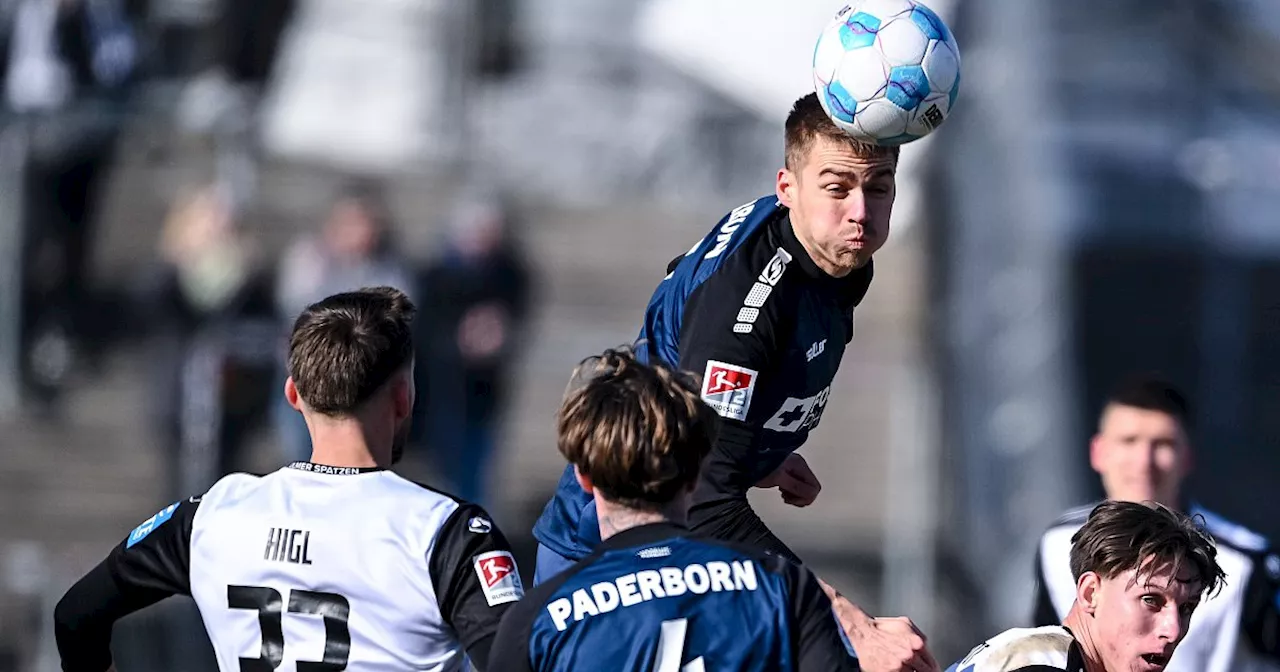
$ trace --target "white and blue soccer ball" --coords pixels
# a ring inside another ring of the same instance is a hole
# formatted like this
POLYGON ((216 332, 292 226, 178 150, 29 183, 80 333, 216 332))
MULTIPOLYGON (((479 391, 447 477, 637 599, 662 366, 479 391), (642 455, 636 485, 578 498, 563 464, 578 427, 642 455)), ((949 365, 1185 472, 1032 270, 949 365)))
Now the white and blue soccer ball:
POLYGON ((938 128, 951 113, 960 87, 960 52, 950 29, 935 12, 916 0, 857 0, 844 7, 818 38, 813 60, 815 90, 824 110, 839 127, 860 141, 881 146, 895 146, 918 140, 938 128))

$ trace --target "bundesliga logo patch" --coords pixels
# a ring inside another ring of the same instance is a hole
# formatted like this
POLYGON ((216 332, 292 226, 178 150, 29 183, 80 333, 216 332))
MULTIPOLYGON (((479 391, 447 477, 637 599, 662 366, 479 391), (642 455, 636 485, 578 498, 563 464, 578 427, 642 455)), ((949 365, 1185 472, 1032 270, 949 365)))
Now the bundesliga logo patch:
POLYGON ((474 566, 481 583, 487 602, 491 606, 517 601, 523 597, 524 591, 513 556, 508 551, 492 551, 476 556, 474 560, 474 566))
POLYGON ((758 371, 713 360, 709 360, 705 371, 701 393, 702 399, 720 415, 726 418, 745 421, 747 416, 758 371))

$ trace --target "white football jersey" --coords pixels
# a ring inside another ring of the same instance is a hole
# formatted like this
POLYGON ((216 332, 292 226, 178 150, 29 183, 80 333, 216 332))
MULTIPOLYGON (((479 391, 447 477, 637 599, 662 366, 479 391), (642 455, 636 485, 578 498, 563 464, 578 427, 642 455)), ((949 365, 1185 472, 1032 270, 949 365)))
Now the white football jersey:
MULTIPOLYGON (((1167 666, 1167 672, 1272 672, 1280 669, 1280 558, 1272 552, 1263 537, 1197 506, 1191 506, 1190 515, 1202 517, 1206 529, 1216 541, 1218 563, 1226 573, 1226 582, 1219 592, 1206 596, 1192 617, 1190 627, 1167 666)), ((1071 539, 1086 521, 1094 505, 1068 511, 1042 536, 1038 551, 1036 625, 1060 624, 1075 601, 1076 583, 1070 568, 1071 539)))
POLYGON ((172 505, 138 527, 106 561, 117 584, 137 590, 189 593, 197 603, 222 671, 265 670, 455 671, 465 669, 466 651, 478 645, 488 648, 504 610, 524 594, 509 545, 484 511, 384 470, 327 467, 301 461, 262 477, 236 473, 219 480, 205 495, 172 505))
POLYGON ((992 638, 975 648, 962 660, 948 668, 946 672, 1085 672, 1084 661, 1081 649, 1070 632, 1063 626, 1048 626, 1032 629, 1010 629, 992 638))

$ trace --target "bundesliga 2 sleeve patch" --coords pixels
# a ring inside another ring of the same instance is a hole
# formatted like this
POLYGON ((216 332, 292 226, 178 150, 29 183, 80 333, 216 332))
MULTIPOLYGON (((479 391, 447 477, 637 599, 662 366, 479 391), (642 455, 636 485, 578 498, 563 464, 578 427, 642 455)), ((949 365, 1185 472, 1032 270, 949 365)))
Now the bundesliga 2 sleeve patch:
POLYGON ((145 538, 155 529, 170 519, 177 508, 179 503, 174 503, 152 516, 142 523, 131 532, 126 543, 126 548, 130 548, 145 538))
POLYGON ((714 360, 708 360, 703 379, 701 398, 722 417, 740 421, 746 421, 758 372, 754 370, 714 360))
POLYGON ((488 606, 494 606, 517 601, 525 595, 513 556, 507 551, 492 551, 475 556, 474 561, 475 570, 479 578, 488 606))

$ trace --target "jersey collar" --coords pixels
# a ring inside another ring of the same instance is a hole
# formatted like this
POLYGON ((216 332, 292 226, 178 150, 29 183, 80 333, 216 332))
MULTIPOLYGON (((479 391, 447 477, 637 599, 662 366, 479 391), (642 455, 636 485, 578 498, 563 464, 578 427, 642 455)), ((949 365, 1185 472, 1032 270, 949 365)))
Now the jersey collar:
POLYGON ((786 211, 781 220, 779 230, 782 247, 790 254, 797 265, 803 272, 806 277, 819 280, 824 279, 831 280, 832 278, 820 269, 800 242, 794 231, 792 222, 788 211, 786 211))
POLYGON ((306 461, 296 461, 286 466, 287 470, 288 469, 331 475, 355 475, 383 471, 383 467, 339 467, 327 465, 306 461))
POLYGON ((600 544, 601 548, 610 549, 631 547, 678 537, 689 536, 690 530, 683 525, 667 521, 663 521, 630 528, 616 534, 605 540, 600 544))

